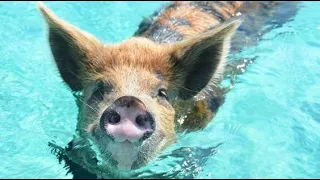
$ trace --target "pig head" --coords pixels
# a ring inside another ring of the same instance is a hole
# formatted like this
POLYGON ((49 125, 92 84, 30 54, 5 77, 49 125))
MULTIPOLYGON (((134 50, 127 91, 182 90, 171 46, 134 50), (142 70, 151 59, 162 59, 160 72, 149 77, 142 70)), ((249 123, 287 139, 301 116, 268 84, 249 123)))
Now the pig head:
POLYGON ((81 100, 77 130, 80 137, 90 140, 97 148, 97 154, 109 165, 117 169, 128 170, 140 167, 148 162, 176 139, 176 124, 178 112, 182 111, 180 104, 184 102, 193 102, 198 98, 209 92, 217 83, 224 70, 225 60, 229 50, 230 40, 234 32, 240 24, 239 20, 231 21, 220 25, 203 33, 178 42, 162 44, 153 41, 145 37, 132 37, 122 42, 114 44, 103 43, 90 34, 60 19, 49 9, 39 2, 39 8, 48 26, 48 34, 51 51, 61 77, 68 86, 72 92, 81 92, 83 97, 81 100))

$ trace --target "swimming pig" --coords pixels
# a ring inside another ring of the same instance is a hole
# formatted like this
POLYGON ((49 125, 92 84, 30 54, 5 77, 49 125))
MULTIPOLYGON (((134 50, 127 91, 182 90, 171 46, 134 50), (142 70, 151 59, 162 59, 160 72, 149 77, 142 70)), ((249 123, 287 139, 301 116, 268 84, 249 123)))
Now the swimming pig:
POLYGON ((176 141, 176 134, 181 131, 193 131, 205 128, 212 119, 224 101, 223 90, 218 86, 225 72, 226 60, 230 47, 230 42, 236 30, 241 23, 239 19, 229 20, 235 16, 238 8, 244 3, 238 1, 228 2, 188 2, 178 1, 171 4, 153 17, 152 22, 144 21, 133 37, 117 44, 103 43, 92 35, 74 26, 59 18, 41 2, 38 7, 48 26, 48 37, 52 54, 61 76, 72 92, 80 92, 81 95, 77 98, 79 109, 77 129, 78 140, 72 141, 68 152, 66 152, 72 161, 94 174, 101 174, 108 170, 131 170, 143 166, 154 158, 163 150, 176 141), (79 147, 81 143, 91 145, 79 147))

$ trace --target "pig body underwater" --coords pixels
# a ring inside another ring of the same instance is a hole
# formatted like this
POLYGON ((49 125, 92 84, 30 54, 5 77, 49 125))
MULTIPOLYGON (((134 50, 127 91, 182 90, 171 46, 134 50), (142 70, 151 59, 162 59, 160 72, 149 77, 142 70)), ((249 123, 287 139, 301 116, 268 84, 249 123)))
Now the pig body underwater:
MULTIPOLYGON (((236 16, 241 10, 248 11, 266 12, 265 7, 260 2, 220 1, 205 2, 175 1, 148 20, 143 21, 134 36, 120 43, 114 44, 106 44, 101 42, 92 35, 60 19, 48 8, 42 2, 37 6, 47 23, 49 31, 49 42, 52 54, 62 78, 72 92, 81 94, 76 98, 79 111, 77 129, 77 138, 70 142, 66 149, 55 148, 63 152, 68 162, 100 177, 108 176, 103 172, 118 171, 127 171, 139 168, 145 165, 153 159, 163 150, 176 141, 176 134, 183 131, 190 132, 203 129, 212 119, 224 101, 225 90, 219 87, 219 83, 223 80, 226 74, 238 71, 226 59, 230 50, 230 42, 232 51, 239 51, 243 45, 243 36, 236 36, 234 46, 231 42, 234 35, 241 22, 236 16)), ((260 28, 264 25, 263 21, 257 21, 254 28, 260 28)), ((271 3, 267 3, 272 9, 276 6, 271 3)), ((264 19, 273 15, 266 14, 264 19)))

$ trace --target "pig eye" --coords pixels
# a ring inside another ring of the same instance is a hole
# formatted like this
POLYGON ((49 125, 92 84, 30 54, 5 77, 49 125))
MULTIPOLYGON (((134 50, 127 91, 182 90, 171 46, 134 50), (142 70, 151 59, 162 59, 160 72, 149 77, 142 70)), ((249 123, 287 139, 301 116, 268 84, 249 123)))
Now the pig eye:
POLYGON ((102 100, 103 99, 104 89, 103 84, 99 82, 95 90, 92 95, 92 97, 94 97, 98 100, 102 100))
POLYGON ((158 95, 158 96, 166 99, 167 101, 168 99, 167 90, 163 88, 161 88, 160 90, 159 88, 158 95))
POLYGON ((99 100, 102 100, 105 93, 106 94, 107 94, 111 92, 112 90, 112 86, 108 83, 102 81, 98 81, 97 84, 96 90, 94 91, 92 96, 99 100))

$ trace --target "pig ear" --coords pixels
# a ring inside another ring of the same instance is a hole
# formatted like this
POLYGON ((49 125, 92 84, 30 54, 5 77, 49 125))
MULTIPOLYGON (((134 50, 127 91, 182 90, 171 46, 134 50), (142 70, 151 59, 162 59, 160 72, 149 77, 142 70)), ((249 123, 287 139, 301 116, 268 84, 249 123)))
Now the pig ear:
POLYGON ((93 53, 100 45, 100 43, 95 37, 60 19, 48 8, 41 2, 38 2, 38 7, 48 26, 49 32, 49 42, 52 53, 57 66, 59 70, 61 76, 64 81, 68 84, 72 91, 78 91, 82 90, 81 78, 86 71, 85 69, 88 65, 90 57, 93 53))
POLYGON ((199 36, 186 40, 177 43, 172 46, 170 57, 170 60, 172 64, 171 75, 172 73, 171 80, 174 91, 175 90, 179 97, 185 100, 190 98, 196 95, 209 84, 212 83, 219 78, 224 69, 224 60, 229 50, 230 39, 242 21, 239 19, 221 25, 210 30, 199 36))

